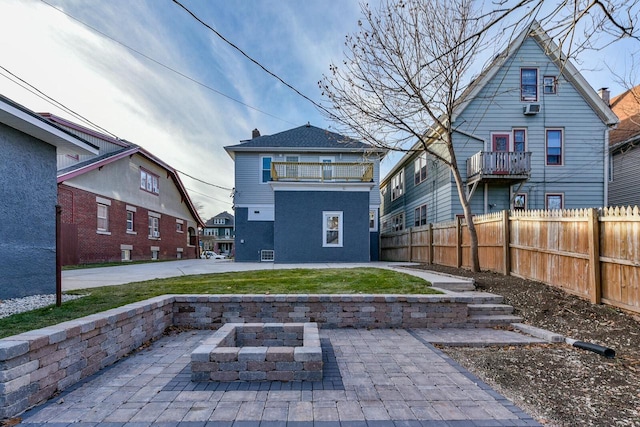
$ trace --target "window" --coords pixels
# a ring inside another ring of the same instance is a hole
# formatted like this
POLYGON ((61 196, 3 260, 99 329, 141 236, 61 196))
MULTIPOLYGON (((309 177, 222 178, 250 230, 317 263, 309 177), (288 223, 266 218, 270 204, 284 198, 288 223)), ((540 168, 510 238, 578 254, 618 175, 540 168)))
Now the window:
POLYGON ((516 152, 525 152, 526 150, 526 130, 524 129, 514 129, 513 132, 513 138, 514 144, 513 151, 516 152))
POLYGON ((230 235, 231 229, 227 228, 226 229, 225 227, 224 232, 225 237, 229 237, 230 235))
POLYGON ((130 233, 134 231, 134 213, 135 212, 127 210, 126 226, 126 230, 129 234, 130 233))
POLYGON ((108 226, 109 206, 105 204, 97 203, 97 230, 99 231, 108 232, 108 226))
POLYGON ((343 212, 323 212, 323 247, 343 247, 343 212))
POLYGON ((394 231, 400 231, 404 229, 404 213, 400 213, 391 217, 391 230, 394 231))
POLYGON ((133 249, 133 245, 123 244, 120 245, 121 253, 121 261, 131 261, 131 254, 133 249))
POLYGON ((414 184, 417 185, 426 180, 427 174, 427 158, 426 153, 422 153, 414 162, 414 184))
POLYGON ((377 231, 378 229, 378 213, 377 209, 371 209, 369 212, 369 230, 372 231, 377 231))
POLYGON ((149 192, 153 194, 159 194, 159 177, 156 175, 146 170, 141 168, 140 171, 140 188, 145 191, 149 192))
POLYGON ((181 233, 185 232, 184 231, 184 224, 183 220, 177 219, 176 220, 176 232, 181 233))
POLYGON ((218 236, 219 234, 219 230, 220 229, 216 228, 214 229, 213 230, 213 236, 218 236))
POLYGON ((424 204, 420 206, 419 206, 415 209, 414 216, 414 223, 415 227, 417 227, 422 226, 427 224, 427 206, 428 205, 424 204))
POLYGON ((261 160, 261 182, 264 183, 268 182, 272 180, 271 171, 271 166, 272 158, 270 157, 262 157, 261 160))
POLYGON ((521 101, 532 101, 534 102, 538 100, 537 87, 537 68, 521 68, 521 101))
POLYGON ((545 195, 546 201, 546 209, 549 210, 556 210, 563 209, 564 205, 564 195, 562 194, 547 194, 545 195))
POLYGON ((261 262, 273 262, 274 260, 274 250, 261 250, 261 262))
POLYGON ((525 194, 520 193, 515 195, 513 203, 513 209, 516 210, 526 210, 526 194, 525 194))
POLYGON ((395 200, 400 197, 403 193, 404 189, 403 175, 403 171, 401 171, 393 177, 391 181, 392 190, 391 195, 391 201, 395 200))
POLYGON ((214 224, 219 225, 224 225, 225 223, 225 219, 223 218, 215 218, 213 222, 214 224))
POLYGON ((160 237, 159 230, 159 218, 151 216, 149 218, 149 237, 152 238, 158 238, 160 237))
POLYGON ((546 94, 556 94, 557 86, 556 81, 557 81, 555 76, 544 76, 543 79, 543 93, 546 94))
POLYGON ((159 254, 159 249, 153 248, 151 250, 151 259, 154 260, 158 260, 159 254))
POLYGON ((546 129, 546 165, 563 165, 563 131, 560 129, 546 129))

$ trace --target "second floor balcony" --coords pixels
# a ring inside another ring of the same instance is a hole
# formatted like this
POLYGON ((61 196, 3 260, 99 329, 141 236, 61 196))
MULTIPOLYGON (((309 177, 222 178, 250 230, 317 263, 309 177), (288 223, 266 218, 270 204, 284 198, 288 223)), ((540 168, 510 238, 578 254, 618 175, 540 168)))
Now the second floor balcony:
POLYGON ((271 179, 274 181, 296 181, 319 182, 372 182, 374 171, 373 163, 364 162, 358 163, 335 162, 271 162, 271 179))
POLYGON ((529 178, 531 170, 531 152, 486 152, 482 151, 475 154, 467 160, 467 184, 483 181, 524 181, 529 178))

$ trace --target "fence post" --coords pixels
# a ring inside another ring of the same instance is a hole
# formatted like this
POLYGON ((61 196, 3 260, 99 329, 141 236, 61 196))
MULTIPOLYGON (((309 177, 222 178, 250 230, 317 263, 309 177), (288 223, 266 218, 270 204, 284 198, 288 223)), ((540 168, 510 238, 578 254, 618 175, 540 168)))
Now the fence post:
POLYGON ((589 255, 589 289, 590 299, 592 303, 597 304, 601 303, 602 290, 601 285, 600 256, 600 230, 599 217, 597 209, 592 208, 587 211, 588 225, 589 255))
POLYGON ((433 246, 433 223, 429 223, 428 226, 428 237, 427 241, 428 249, 428 263, 429 265, 433 264, 433 257, 434 253, 433 246))
POLYGON ((503 242, 503 267, 504 265, 503 274, 509 277, 511 268, 510 261, 510 233, 509 214, 509 210, 503 210, 502 226, 503 242))
POLYGON ((411 262, 412 260, 412 236, 413 238, 412 228, 410 227, 407 229, 408 233, 408 247, 407 262, 411 262))
POLYGON ((462 264, 462 246, 461 217, 457 215, 456 220, 456 260, 457 268, 461 268, 462 264))

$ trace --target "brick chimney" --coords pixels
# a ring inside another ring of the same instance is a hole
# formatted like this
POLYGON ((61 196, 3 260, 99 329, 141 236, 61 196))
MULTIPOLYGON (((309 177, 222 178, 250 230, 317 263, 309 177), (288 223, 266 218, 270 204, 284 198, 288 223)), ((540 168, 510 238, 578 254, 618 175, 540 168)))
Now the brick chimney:
POLYGON ((598 91, 598 93, 601 98, 606 104, 608 106, 610 106, 610 91, 606 87, 604 88, 600 88, 598 91))
POLYGON ((257 128, 252 131, 252 139, 255 138, 262 136, 260 135, 260 131, 257 128))

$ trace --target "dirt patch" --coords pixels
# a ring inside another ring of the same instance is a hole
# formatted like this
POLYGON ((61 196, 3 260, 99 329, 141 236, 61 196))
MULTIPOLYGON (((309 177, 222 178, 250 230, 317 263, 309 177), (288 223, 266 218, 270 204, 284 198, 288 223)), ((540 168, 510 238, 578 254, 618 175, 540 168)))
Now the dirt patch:
POLYGON ((432 265, 419 268, 474 278, 478 290, 503 295, 506 302, 515 308, 515 314, 523 318, 524 323, 548 330, 577 340, 589 342, 612 348, 616 351, 616 357, 611 359, 564 344, 556 344, 499 348, 441 348, 451 357, 546 426, 640 426, 640 317, 602 305, 596 305, 541 283, 489 272, 473 273, 466 270, 432 265))

